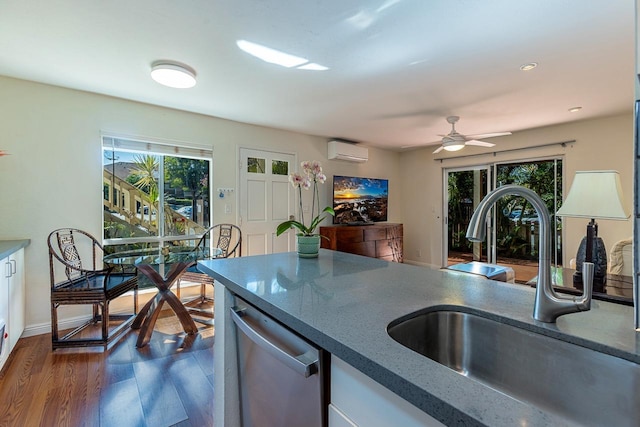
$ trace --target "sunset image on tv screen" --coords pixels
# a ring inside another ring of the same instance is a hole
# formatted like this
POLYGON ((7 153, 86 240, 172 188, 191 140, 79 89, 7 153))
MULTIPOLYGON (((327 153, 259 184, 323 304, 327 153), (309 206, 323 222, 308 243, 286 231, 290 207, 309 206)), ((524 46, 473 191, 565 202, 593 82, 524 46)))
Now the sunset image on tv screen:
POLYGON ((335 211, 334 223, 339 224, 364 223, 383 221, 387 221, 388 189, 388 180, 384 179, 379 179, 341 176, 334 176, 333 183, 333 207, 335 211))

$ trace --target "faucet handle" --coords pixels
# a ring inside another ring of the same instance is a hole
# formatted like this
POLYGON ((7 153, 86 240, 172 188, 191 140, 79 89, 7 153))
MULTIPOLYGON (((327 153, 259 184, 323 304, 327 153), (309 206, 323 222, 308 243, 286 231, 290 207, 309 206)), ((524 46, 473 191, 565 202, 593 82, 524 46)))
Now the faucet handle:
POLYGON ((590 306, 592 297, 594 277, 594 272, 595 270, 594 263, 590 262, 583 262, 582 272, 583 286, 583 293, 582 297, 577 302, 581 311, 585 311, 590 310, 590 306))

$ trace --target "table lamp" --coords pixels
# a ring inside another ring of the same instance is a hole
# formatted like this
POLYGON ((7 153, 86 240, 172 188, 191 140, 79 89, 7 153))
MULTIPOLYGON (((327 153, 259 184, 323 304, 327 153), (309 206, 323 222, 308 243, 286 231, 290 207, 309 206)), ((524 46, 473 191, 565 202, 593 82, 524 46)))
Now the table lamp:
POLYGON ((573 277, 574 287, 582 289, 582 262, 593 262, 595 266, 593 290, 597 292, 604 292, 607 270, 607 259, 606 250, 603 240, 597 236, 598 227, 595 219, 627 220, 629 216, 623 205, 622 188, 618 171, 577 171, 567 197, 562 206, 555 214, 561 217, 568 217, 589 218, 586 235, 581 241, 576 258, 576 272, 573 277))

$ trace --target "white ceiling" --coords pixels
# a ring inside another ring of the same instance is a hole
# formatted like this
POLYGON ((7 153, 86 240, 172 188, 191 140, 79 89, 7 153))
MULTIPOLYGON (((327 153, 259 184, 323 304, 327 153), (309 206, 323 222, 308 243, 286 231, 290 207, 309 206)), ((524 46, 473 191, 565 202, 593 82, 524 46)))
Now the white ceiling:
POLYGON ((461 116, 457 131, 469 134, 519 130, 630 111, 633 107, 635 66, 634 0, 322 0, 20 0, 0 0, 0 75, 67 87, 244 122, 330 137, 339 137, 393 149, 436 142, 451 129, 444 117, 454 114, 461 116), (258 43, 331 67, 329 71, 307 71, 285 68, 264 62, 237 49, 238 38, 258 43), (165 88, 149 78, 151 63, 164 58, 188 64, 196 70, 199 83, 192 89, 165 88), (519 65, 533 61, 540 63, 532 72, 519 71, 519 65), (569 107, 582 106, 580 113, 568 113, 569 107))

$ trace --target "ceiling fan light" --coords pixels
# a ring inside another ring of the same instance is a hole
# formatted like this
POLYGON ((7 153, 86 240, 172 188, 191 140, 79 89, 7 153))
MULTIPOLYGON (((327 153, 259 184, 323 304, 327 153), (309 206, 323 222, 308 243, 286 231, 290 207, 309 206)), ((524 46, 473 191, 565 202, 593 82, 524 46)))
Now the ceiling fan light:
POLYGON ((151 76, 153 80, 163 85, 174 88, 190 88, 196 85, 196 75, 194 70, 185 65, 163 61, 152 64, 151 76))
POLYGON ((453 144, 443 145, 444 150, 453 152, 461 150, 466 145, 463 143, 457 143, 453 144))

